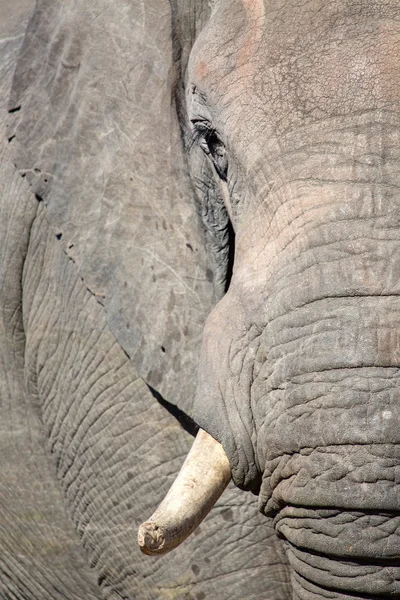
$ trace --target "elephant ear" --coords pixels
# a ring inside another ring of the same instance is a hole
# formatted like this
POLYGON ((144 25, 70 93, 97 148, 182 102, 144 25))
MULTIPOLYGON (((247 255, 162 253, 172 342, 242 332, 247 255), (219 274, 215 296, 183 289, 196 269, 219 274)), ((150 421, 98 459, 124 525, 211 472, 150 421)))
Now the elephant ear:
MULTIPOLYGON (((176 18, 167 0, 126 1, 92 0, 40 0, 27 31, 15 74, 10 107, 12 119, 10 137, 17 146, 17 167, 28 179, 38 200, 47 204, 47 217, 68 256, 74 261, 87 287, 105 308, 110 329, 135 364, 139 373, 155 391, 190 415, 196 376, 198 351, 205 319, 214 301, 213 272, 208 265, 202 229, 185 160, 174 98, 174 88, 179 87, 180 67, 178 54, 187 56, 189 41, 185 39, 186 49, 178 51, 173 46, 172 24, 176 18)), ((193 13, 206 15, 207 9, 199 10, 192 6, 193 13)))

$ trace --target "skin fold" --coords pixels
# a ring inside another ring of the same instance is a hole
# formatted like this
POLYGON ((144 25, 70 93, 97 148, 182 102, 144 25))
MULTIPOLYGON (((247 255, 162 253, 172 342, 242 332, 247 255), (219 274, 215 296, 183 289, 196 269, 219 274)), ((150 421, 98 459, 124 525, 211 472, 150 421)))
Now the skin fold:
MULTIPOLYGON (((51 585, 64 598, 72 588, 74 597, 207 598, 262 598, 276 600, 400 598, 398 457, 399 451, 399 188, 400 4, 395 0, 305 0, 181 0, 120 3, 40 0, 23 40, 9 99, 8 155, 26 186, 16 194, 9 184, 2 200, 13 218, 1 233, 2 255, 15 257, 2 277, 3 290, 13 289, 12 313, 18 315, 17 330, 4 328, 5 357, 20 356, 2 370, 4 381, 24 381, 24 389, 13 386, 14 406, 28 406, 36 423, 38 468, 52 494, 43 527, 35 516, 33 530, 54 538, 53 527, 67 537, 49 573, 29 543, 21 553, 9 542, 0 566, 0 590, 6 598, 46 598, 38 589, 51 585), (197 533, 166 558, 142 558, 136 545, 137 526, 156 508, 176 475, 192 440, 182 427, 193 430, 191 419, 223 446, 235 486, 258 495, 258 516, 254 497, 230 486, 197 533), (47 518, 59 509, 60 522, 47 518), (16 231, 12 248, 8 230, 16 231)), ((22 449, 13 476, 9 457, 6 478, 11 500, 4 502, 5 531, 32 531, 23 512, 30 485, 22 486, 14 474, 28 470, 22 449), (10 516, 19 495, 18 517, 10 516)), ((24 410, 16 411, 25 427, 20 427, 5 403, 4 422, 29 432, 24 410)), ((33 503, 36 511, 42 500, 39 492, 33 503)), ((3 322, 14 323, 6 310, 3 322)))

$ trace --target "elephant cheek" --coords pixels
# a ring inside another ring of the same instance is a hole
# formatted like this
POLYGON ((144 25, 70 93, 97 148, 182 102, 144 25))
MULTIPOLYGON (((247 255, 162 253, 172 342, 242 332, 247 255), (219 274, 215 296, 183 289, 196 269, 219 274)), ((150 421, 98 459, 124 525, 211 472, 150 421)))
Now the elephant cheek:
POLYGON ((258 494, 261 479, 256 450, 256 433, 252 416, 247 385, 243 386, 236 375, 232 371, 232 358, 236 353, 238 332, 246 335, 245 322, 242 309, 232 292, 229 290, 210 315, 204 331, 194 409, 196 422, 215 439, 222 444, 230 463, 234 483, 240 488, 258 494))

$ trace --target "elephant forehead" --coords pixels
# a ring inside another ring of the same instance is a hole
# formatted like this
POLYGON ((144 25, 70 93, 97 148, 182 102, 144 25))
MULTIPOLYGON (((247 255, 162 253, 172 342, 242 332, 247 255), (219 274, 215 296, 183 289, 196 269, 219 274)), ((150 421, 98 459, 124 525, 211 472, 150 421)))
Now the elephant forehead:
POLYGON ((400 34, 399 22, 400 2, 382 3, 373 1, 358 11, 343 0, 333 3, 316 0, 308 2, 306 10, 293 1, 288 2, 253 0, 219 1, 216 5, 210 22, 200 36, 192 55, 192 77, 217 112, 223 124, 232 123, 232 132, 240 135, 247 147, 251 136, 259 138, 259 123, 263 124, 264 132, 281 134, 334 116, 385 107, 387 103, 398 104, 400 97, 400 67, 396 58, 400 34))
POLYGON ((204 81, 207 77, 211 77, 214 86, 215 80, 239 68, 248 67, 256 51, 256 42, 261 40, 265 15, 264 0, 234 0, 228 3, 223 0, 216 2, 212 18, 208 26, 200 37, 192 54, 192 69, 194 76, 199 82, 204 81))

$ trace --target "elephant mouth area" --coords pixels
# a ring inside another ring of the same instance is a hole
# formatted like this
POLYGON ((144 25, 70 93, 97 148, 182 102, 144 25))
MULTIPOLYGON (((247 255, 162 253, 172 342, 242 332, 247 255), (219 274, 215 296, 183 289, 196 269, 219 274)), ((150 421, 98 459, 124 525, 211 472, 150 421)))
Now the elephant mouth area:
POLYGON ((378 511, 392 514, 400 511, 400 490, 398 484, 398 466, 400 458, 400 445, 375 443, 367 444, 344 444, 307 448, 267 461, 263 476, 259 502, 260 509, 265 515, 277 517, 285 507, 323 507, 343 511, 378 511))
POLYGON ((400 529, 400 493, 397 481, 400 447, 395 444, 372 444, 367 445, 344 445, 313 448, 275 459, 267 465, 260 494, 260 507, 263 513, 273 517, 276 533, 286 541, 289 562, 293 573, 292 580, 296 598, 325 598, 328 591, 336 598, 349 598, 400 597, 400 554, 398 533, 400 529))
MULTIPOLYGON (((308 548, 299 547, 289 542, 287 546, 287 554, 292 573, 292 585, 297 597, 316 598, 334 597, 341 600, 352 598, 374 599, 383 598, 400 598, 400 558, 371 558, 355 555, 351 557, 329 554, 329 547, 326 553, 313 551, 308 548)), ((367 545, 366 535, 370 529, 372 535, 373 528, 385 523, 389 524, 394 518, 389 515, 369 515, 370 525, 361 532, 367 545)), ((363 518, 361 514, 352 513, 346 515, 349 521, 363 518)), ((313 522, 318 518, 314 513, 313 522)), ((342 545, 347 546, 345 540, 342 545)))

